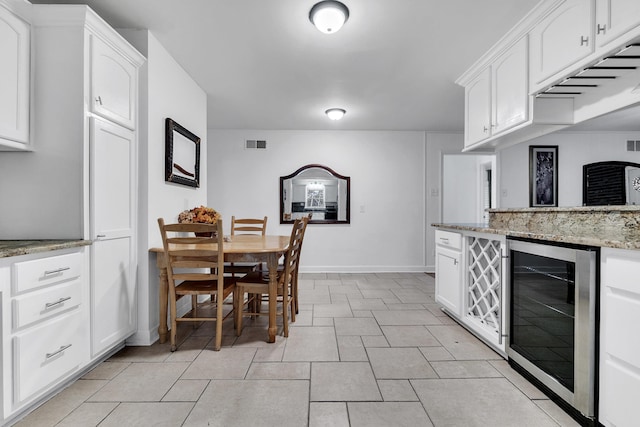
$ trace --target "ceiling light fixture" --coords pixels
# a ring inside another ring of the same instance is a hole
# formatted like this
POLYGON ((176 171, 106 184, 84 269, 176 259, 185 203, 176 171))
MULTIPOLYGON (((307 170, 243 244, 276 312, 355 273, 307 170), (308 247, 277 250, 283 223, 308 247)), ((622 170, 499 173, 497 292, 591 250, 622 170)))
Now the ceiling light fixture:
POLYGON ((315 4, 311 9, 309 15, 309 19, 316 27, 320 31, 326 34, 331 34, 337 32, 347 20, 349 16, 349 10, 344 4, 338 1, 330 0, 326 0, 315 4))
POLYGON ((342 118, 346 112, 346 110, 339 108, 332 108, 325 111, 326 115, 332 120, 338 120, 342 119, 342 118))

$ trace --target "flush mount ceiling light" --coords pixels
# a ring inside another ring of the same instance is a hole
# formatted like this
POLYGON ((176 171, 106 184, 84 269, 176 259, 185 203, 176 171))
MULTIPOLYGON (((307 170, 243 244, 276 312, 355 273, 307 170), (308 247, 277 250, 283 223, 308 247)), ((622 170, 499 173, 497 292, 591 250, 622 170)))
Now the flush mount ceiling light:
POLYGON ((332 108, 325 111, 326 115, 332 120, 339 120, 343 117, 346 112, 346 110, 339 108, 332 108))
POLYGON ((310 21, 315 25, 317 29, 326 34, 331 34, 337 32, 347 20, 349 16, 349 10, 344 4, 338 1, 326 0, 318 3, 313 6, 310 11, 309 16, 310 21))

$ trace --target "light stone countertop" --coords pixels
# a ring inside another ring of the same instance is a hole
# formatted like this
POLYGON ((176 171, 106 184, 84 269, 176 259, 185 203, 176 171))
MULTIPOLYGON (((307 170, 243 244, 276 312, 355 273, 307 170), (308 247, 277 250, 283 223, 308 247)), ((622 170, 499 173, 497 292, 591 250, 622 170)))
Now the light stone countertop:
POLYGON ((84 240, 0 240, 0 258, 10 257, 56 250, 76 247, 90 245, 92 241, 84 240))

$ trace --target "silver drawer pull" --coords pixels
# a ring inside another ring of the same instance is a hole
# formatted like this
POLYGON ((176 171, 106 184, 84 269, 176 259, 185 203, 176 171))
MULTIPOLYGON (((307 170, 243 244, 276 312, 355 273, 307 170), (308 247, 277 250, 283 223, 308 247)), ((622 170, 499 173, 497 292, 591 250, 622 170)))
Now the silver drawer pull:
POLYGON ((64 297, 59 299, 58 301, 54 302, 47 303, 45 304, 45 308, 50 308, 57 305, 62 303, 71 299, 70 295, 69 297, 64 297))
POLYGON ((53 270, 45 271, 44 274, 45 276, 55 274, 60 273, 67 270, 70 270, 70 267, 63 267, 53 270))
POLYGON ((447 238, 441 238, 443 237, 440 238, 441 242, 445 243, 449 243, 449 239, 447 238))
POLYGON ((46 353, 46 358, 48 359, 53 357, 61 353, 72 346, 72 344, 67 344, 69 345, 64 345, 62 346, 57 350, 52 353, 46 353))

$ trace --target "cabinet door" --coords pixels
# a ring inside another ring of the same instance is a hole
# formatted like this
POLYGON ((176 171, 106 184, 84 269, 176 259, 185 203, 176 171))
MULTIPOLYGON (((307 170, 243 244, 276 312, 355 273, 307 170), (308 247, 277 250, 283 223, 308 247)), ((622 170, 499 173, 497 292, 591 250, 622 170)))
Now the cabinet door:
POLYGON ((25 22, 0 5, 0 56, 2 64, 0 68, 0 140, 5 139, 10 141, 0 143, 11 148, 22 148, 29 140, 29 97, 30 75, 30 26, 25 22))
POLYGON ((557 74, 566 71, 567 75, 571 71, 571 66, 594 51, 592 19, 594 11, 593 0, 567 0, 532 29, 530 33, 531 53, 531 80, 532 86, 538 85, 557 74))
POLYGON ((636 0, 596 0, 596 39, 599 47, 605 45, 634 28, 640 25, 640 1, 636 0))
POLYGON ((461 271, 461 252, 439 247, 436 250, 436 288, 435 300, 457 316, 461 315, 462 269, 461 271))
POLYGON ((91 36, 91 93, 92 97, 91 104, 93 112, 130 129, 135 129, 135 121, 137 82, 137 67, 127 60, 113 48, 95 36, 91 36))
POLYGON ((94 240, 91 259, 92 269, 92 352, 94 356, 116 343, 125 339, 134 331, 136 323, 135 243, 134 235, 135 213, 135 136, 132 131, 92 117, 91 122, 91 204, 90 211, 92 236, 94 240))
POLYGON ((600 319, 600 380, 599 421, 606 426, 628 426, 637 425, 638 415, 637 409, 640 392, 640 339, 637 333, 637 326, 640 322, 640 289, 637 284, 640 276, 640 251, 609 249, 603 248, 601 253, 602 265, 600 319))
POLYGON ((528 107, 529 103, 528 84, 528 47, 527 38, 524 37, 496 60, 492 67, 493 78, 492 85, 493 114, 492 135, 504 131, 524 122, 528 119, 528 107))
POLYGON ((474 79, 469 85, 465 87, 465 106, 466 110, 465 127, 465 147, 472 145, 487 138, 491 135, 490 131, 491 117, 491 70, 487 68, 474 79))

